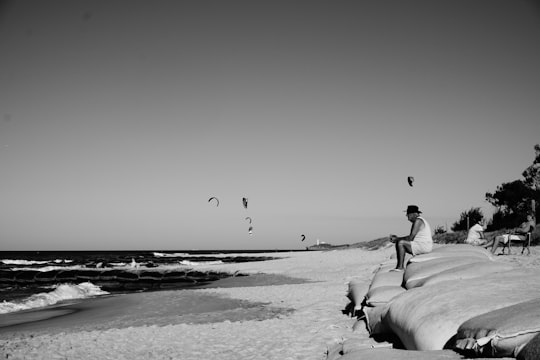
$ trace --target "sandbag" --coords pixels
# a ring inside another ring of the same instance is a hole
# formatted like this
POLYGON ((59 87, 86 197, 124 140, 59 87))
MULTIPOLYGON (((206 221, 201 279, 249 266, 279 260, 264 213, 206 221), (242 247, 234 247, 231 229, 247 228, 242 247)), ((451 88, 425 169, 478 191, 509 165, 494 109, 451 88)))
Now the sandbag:
POLYGON ((415 263, 410 263, 407 267, 404 274, 404 284, 405 288, 410 289, 417 286, 416 285, 420 280, 441 272, 450 269, 463 265, 475 263, 491 261, 487 259, 481 259, 476 257, 462 256, 457 256, 455 257, 441 258, 423 262, 415 263))
POLYGON ((406 289, 401 286, 380 286, 369 290, 365 296, 365 301, 368 306, 379 306, 387 303, 393 299, 396 296, 406 291, 406 289))
POLYGON ((365 303, 370 306, 376 306, 387 303, 391 298, 406 290, 401 287, 403 280, 403 272, 389 271, 395 268, 393 264, 387 264, 381 264, 374 276, 369 286, 369 290, 365 295, 365 303))
POLYGON ((351 352, 346 353, 341 357, 337 359, 341 360, 459 360, 463 359, 459 354, 450 350, 430 351, 412 351, 399 349, 383 348, 375 348, 369 349, 356 350, 351 352))
POLYGON ((472 263, 459 266, 446 270, 430 276, 419 281, 415 285, 415 287, 429 285, 439 283, 445 281, 465 280, 475 278, 480 278, 495 273, 508 272, 515 268, 513 265, 492 261, 472 263))
MULTIPOLYGON (((391 334, 392 332, 390 328, 386 324, 384 321, 384 316, 387 310, 387 305, 381 305, 383 306, 371 307, 364 307, 363 312, 365 316, 365 325, 370 335, 373 336, 383 334, 391 334)), ((358 320, 353 326, 353 330, 355 331, 363 325, 363 320, 358 320)))
POLYGON ((446 346, 453 346, 447 343, 456 333, 459 326, 471 318, 495 310, 537 298, 540 290, 540 278, 534 270, 520 269, 502 273, 495 273, 482 278, 476 278, 465 281, 447 281, 436 284, 411 289, 394 298, 388 305, 388 309, 383 316, 383 321, 400 339, 406 348, 410 350, 440 350, 446 346))
POLYGON ((475 246, 468 244, 447 244, 449 245, 444 245, 436 247, 434 247, 432 251, 433 253, 448 252, 476 252, 483 253, 487 255, 492 255, 490 251, 480 246, 475 246))
POLYGON ((370 290, 378 287, 385 286, 401 286, 403 281, 404 272, 384 270, 380 270, 382 271, 377 272, 373 278, 370 284, 369 288, 370 290))
POLYGON ((491 253, 492 252, 486 251, 472 251, 466 250, 468 251, 463 250, 459 251, 452 251, 448 250, 450 251, 433 252, 425 254, 421 254, 411 258, 408 263, 414 263, 428 261, 436 259, 454 257, 475 257, 480 259, 484 259, 493 260, 494 258, 491 253))
POLYGON ((350 281, 348 285, 348 292, 347 297, 351 300, 354 305, 354 310, 361 310, 363 301, 365 297, 366 291, 367 286, 365 280, 356 279, 350 281))
POLYGON ((515 357, 526 344, 540 332, 540 297, 533 300, 506 307, 477 316, 468 320, 459 326, 454 347, 455 349, 472 351, 477 355, 494 357, 511 356, 515 357))
POLYGON ((519 360, 536 360, 540 359, 540 334, 538 334, 530 340, 523 348, 521 351, 519 351, 516 358, 519 360))

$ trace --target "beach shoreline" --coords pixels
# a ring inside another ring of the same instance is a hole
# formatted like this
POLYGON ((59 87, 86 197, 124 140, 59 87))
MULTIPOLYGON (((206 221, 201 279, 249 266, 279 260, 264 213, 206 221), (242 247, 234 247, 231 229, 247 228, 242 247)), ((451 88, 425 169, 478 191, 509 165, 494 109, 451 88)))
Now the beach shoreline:
MULTIPOLYGON (((12 358, 27 358, 48 359, 60 356, 70 359, 161 359, 165 358, 182 359, 326 359, 327 353, 347 340, 354 340, 357 347, 392 347, 390 343, 380 343, 371 338, 364 326, 354 326, 357 320, 345 312, 350 300, 346 297, 348 284, 352 279, 365 284, 366 292, 377 265, 392 258, 394 250, 391 246, 373 251, 358 249, 283 253, 275 260, 257 262, 226 264, 197 268, 201 271, 208 270, 256 275, 249 286, 235 286, 234 280, 223 280, 223 285, 200 289, 131 294, 132 307, 125 318, 119 317, 113 326, 100 327, 102 323, 90 321, 96 308, 80 311, 75 323, 62 328, 62 321, 73 315, 59 317, 41 322, 40 329, 30 326, 23 331, 0 331, 0 343, 3 355, 12 358), (219 309, 211 309, 195 314, 179 315, 178 296, 186 291, 194 297, 190 300, 223 298, 228 305, 219 309), (148 306, 150 302, 154 311, 161 310, 162 314, 153 316, 148 306), (296 283, 284 283, 285 279, 296 279, 296 283), (42 326, 54 321, 58 322, 52 327, 42 326)), ((520 266, 536 268, 540 266, 537 252, 534 248, 531 256, 518 255, 498 257, 497 261, 514 263, 520 266)), ((99 311, 119 311, 119 302, 116 307, 106 303, 99 311)))

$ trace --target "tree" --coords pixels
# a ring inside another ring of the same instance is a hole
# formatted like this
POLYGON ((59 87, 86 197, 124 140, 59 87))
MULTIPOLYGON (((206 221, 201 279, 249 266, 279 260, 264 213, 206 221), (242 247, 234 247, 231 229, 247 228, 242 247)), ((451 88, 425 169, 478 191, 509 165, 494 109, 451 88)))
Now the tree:
POLYGON ((484 215, 479 207, 472 207, 471 209, 460 214, 460 219, 451 226, 451 230, 454 231, 468 230, 467 225, 471 226, 483 219, 484 219, 484 215), (468 223, 467 221, 468 218, 468 223))
POLYGON ((523 180, 514 180, 514 181, 500 185, 499 185, 494 193, 486 193, 486 200, 496 207, 503 214, 509 214, 513 213, 520 214, 525 214, 527 211, 526 199, 530 198, 532 194, 531 192, 531 188, 526 185, 523 180))
POLYGON ((540 212, 540 145, 538 144, 534 146, 535 152, 535 158, 532 164, 523 171, 522 175, 524 179, 524 183, 531 189, 530 197, 528 205, 528 211, 537 214, 540 212), (534 209, 532 208, 531 204, 534 204, 534 209))
POLYGON ((524 179, 524 183, 530 188, 534 190, 540 190, 540 145, 538 144, 534 146, 535 152, 535 159, 532 164, 523 171, 522 175, 524 179))
POLYGON ((526 215, 534 211, 538 213, 540 202, 540 145, 536 144, 534 148, 535 150, 535 158, 532 165, 526 168, 522 173, 523 179, 510 182, 499 185, 494 193, 486 193, 485 196, 487 201, 497 208, 490 227, 494 230, 502 228, 509 228, 518 226, 526 217, 526 215), (535 210, 530 206, 534 203, 535 210))

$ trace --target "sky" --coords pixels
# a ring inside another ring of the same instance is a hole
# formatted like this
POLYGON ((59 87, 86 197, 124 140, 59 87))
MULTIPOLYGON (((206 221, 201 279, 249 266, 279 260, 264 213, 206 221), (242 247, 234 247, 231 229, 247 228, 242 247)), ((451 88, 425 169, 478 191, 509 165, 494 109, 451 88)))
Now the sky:
POLYGON ((302 249, 318 240, 337 245, 370 240, 390 234, 407 235, 411 226, 402 212, 410 204, 417 204, 432 227, 451 227, 463 211, 478 206, 489 218, 495 209, 484 198, 500 184, 516 180, 534 160, 534 145, 540 143, 540 1, 490 0, 257 1, 17 0, 0 2, 0 250, 173 250, 302 249), (249 234, 247 216, 252 218, 253 234, 249 234), (407 184, 408 175, 416 178, 412 187, 407 184), (248 198, 248 209, 242 206, 242 197, 248 198), (219 207, 207 199, 218 197, 219 207))

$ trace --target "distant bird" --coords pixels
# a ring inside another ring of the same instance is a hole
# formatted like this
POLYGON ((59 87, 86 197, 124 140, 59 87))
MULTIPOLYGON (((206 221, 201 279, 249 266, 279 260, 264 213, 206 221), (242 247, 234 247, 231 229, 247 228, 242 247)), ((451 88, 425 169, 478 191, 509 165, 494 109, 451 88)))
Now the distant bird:
POLYGON ((248 199, 244 197, 243 196, 242 200, 244 208, 247 209, 248 205, 248 199))
POLYGON ((407 179, 409 186, 413 187, 411 186, 413 186, 414 178, 415 177, 409 176, 407 179))
POLYGON ((306 235, 302 234, 301 237, 302 238, 301 241, 304 241, 306 237, 304 236, 306 235))

